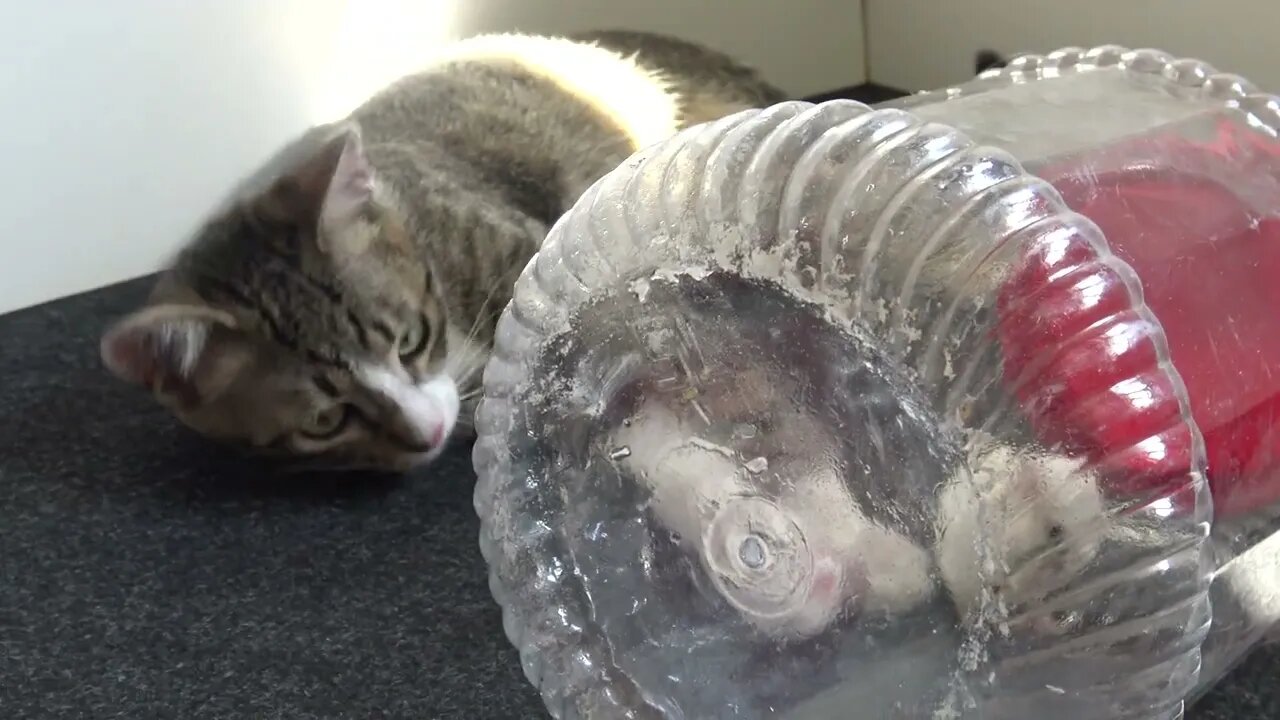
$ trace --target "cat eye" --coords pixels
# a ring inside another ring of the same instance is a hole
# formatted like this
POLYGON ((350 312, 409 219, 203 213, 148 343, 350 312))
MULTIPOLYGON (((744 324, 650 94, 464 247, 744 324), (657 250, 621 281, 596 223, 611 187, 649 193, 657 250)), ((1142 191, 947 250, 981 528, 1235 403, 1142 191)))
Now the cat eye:
POLYGON ((429 325, 425 317, 419 316, 416 321, 409 326, 401 336, 397 344, 399 356, 402 364, 408 364, 414 362, 427 348, 430 337, 429 325))
POLYGON ((300 431, 307 438, 320 441, 333 439, 345 429, 349 422, 352 415, 350 406, 345 404, 334 404, 316 413, 300 431))

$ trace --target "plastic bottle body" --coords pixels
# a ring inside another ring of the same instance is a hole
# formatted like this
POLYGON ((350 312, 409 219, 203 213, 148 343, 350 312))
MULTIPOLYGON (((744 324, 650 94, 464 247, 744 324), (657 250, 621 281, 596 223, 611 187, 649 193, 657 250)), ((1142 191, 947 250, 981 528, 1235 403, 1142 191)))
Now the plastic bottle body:
MULTIPOLYGON (((1109 150, 1119 138, 1050 125, 1039 138, 1014 116, 983 125, 1002 101, 1000 79, 986 79, 987 93, 942 102, 918 97, 910 113, 849 103, 789 103, 692 129, 639 155, 597 183, 557 225, 522 277, 501 323, 478 417, 476 508, 483 522, 481 542, 509 634, 553 715, 564 718, 834 717, 1169 718, 1198 682, 1214 568, 1241 551, 1207 541, 1213 512, 1206 472, 1215 468, 1215 435, 1202 432, 1204 374, 1182 374, 1179 359, 1197 346, 1183 328, 1211 328, 1160 254, 1113 209, 1130 200, 1136 150, 1109 150), (1113 197, 1071 183, 1102 156, 1119 159, 1113 197), (1196 320, 1167 333, 1171 307, 1196 320)), ((1083 96, 1104 104, 1130 96, 1100 69, 1083 96)), ((1117 112, 1127 142, 1168 123, 1148 111, 1145 124, 1117 112)), ((1228 416, 1250 403, 1238 394, 1206 404, 1228 416)), ((1006 100, 1005 113, 1040 112, 1027 98, 1006 100)), ((1258 517, 1243 499, 1232 517, 1258 517)), ((1196 119, 1176 97, 1177 120, 1196 119)))
MULTIPOLYGON (((1207 476, 1214 500, 1213 564, 1220 568, 1214 594, 1218 610, 1200 685, 1211 682, 1280 619, 1280 387, 1280 333, 1276 333, 1280 294, 1280 119, 1275 101, 1239 77, 1221 74, 1202 62, 1176 59, 1158 51, 1104 47, 1091 50, 1065 49, 1046 56, 1026 56, 963 87, 919 95, 894 104, 968 131, 979 141, 998 141, 1030 170, 1053 184, 1069 207, 1094 221, 1105 234, 1109 248, 1132 269, 1154 318, 1159 322, 1205 449, 1207 476), (1019 115, 999 112, 996 106, 1012 103, 1032 109, 1019 115)), ((1074 451, 1101 457, 1131 429, 1122 419, 1149 418, 1166 395, 1151 387, 1119 387, 1128 397, 1099 399, 1095 389, 1084 386, 1060 394, 1058 406, 1087 405, 1075 418, 1044 421, 1046 432, 1074 433, 1074 451)), ((1119 479, 1137 493, 1160 487, 1162 477, 1177 477, 1191 462, 1188 441, 1164 443, 1164 454, 1135 458, 1119 479)), ((1095 348, 1072 361, 1085 368, 1124 364, 1129 349, 1095 348)))

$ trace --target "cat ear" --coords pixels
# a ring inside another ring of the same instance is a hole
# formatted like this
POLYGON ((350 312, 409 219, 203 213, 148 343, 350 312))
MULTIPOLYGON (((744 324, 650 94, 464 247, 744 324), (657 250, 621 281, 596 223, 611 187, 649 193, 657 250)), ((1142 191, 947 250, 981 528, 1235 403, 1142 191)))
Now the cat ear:
POLYGON ((356 125, 349 125, 330 144, 341 147, 337 152, 337 159, 321 205, 320 222, 322 227, 341 228, 354 220, 373 198, 374 172, 365 153, 362 137, 356 125))
POLYGON ((206 306, 166 304, 144 308, 117 322, 102 337, 100 351, 104 364, 117 377, 127 382, 147 387, 180 406, 188 407, 212 400, 222 393, 246 366, 250 358, 249 346, 235 337, 235 321, 229 314, 206 306))
POLYGON ((365 153, 363 141, 358 127, 352 123, 338 128, 292 175, 291 183, 309 216, 316 219, 321 227, 335 229, 342 228, 356 218, 373 197, 374 173, 365 153))

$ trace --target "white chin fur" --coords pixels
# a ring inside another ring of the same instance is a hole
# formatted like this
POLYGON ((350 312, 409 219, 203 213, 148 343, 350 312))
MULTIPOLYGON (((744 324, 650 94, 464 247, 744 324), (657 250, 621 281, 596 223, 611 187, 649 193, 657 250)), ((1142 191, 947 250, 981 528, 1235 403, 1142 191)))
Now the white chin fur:
POLYGON ((437 447, 433 452, 440 450, 444 445, 446 440, 451 436, 458 419, 461 405, 457 387, 453 379, 444 375, 438 375, 424 383, 418 385, 418 389, 431 399, 432 403, 438 408, 441 420, 441 437, 437 447))
POLYGON ((417 385, 417 389, 437 411, 440 421, 433 427, 438 427, 438 438, 432 438, 432 448, 429 452, 413 454, 405 458, 406 469, 420 467, 433 461, 444 452, 457 422, 460 410, 460 399, 454 382, 449 376, 439 375, 424 383, 417 385))
POLYGON ((460 410, 460 401, 455 381, 447 375, 438 375, 422 383, 414 384, 401 372, 393 372, 382 367, 366 366, 360 370, 364 382, 371 388, 394 401, 403 414, 405 421, 411 425, 419 437, 432 447, 431 451, 420 454, 424 462, 439 455, 455 428, 460 410))

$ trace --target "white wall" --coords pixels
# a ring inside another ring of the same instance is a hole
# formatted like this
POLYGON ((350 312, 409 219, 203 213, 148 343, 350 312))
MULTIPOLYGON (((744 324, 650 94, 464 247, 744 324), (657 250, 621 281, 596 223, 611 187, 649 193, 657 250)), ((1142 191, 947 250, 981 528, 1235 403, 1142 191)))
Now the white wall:
POLYGON ((566 31, 606 26, 666 31, 703 41, 753 62, 792 93, 808 93, 861 82, 864 76, 860 0, 402 0, 53 0, 49 2, 0 2, 0 105, 6 118, 0 144, 5 176, 0 181, 0 312, 144 274, 159 267, 231 183, 287 138, 310 124, 338 115, 375 88, 409 69, 430 46, 462 35, 493 30, 566 31))
POLYGON ((924 90, 955 84, 971 77, 975 50, 989 47, 1006 53, 1029 52, 1045 53, 1066 46, 1120 45, 1158 48, 1179 56, 1199 58, 1222 70, 1241 74, 1271 92, 1280 91, 1280 47, 1275 34, 1280 25, 1280 0, 979 0, 866 0, 869 74, 873 82, 907 90, 924 90))
POLYGON ((59 0, 52 2, 0 2, 0 107, 5 115, 0 150, 4 170, 0 185, 0 312, 145 273, 166 257, 196 219, 243 170, 308 121, 308 68, 324 60, 341 0, 202 0, 180 3, 163 0, 59 0))

